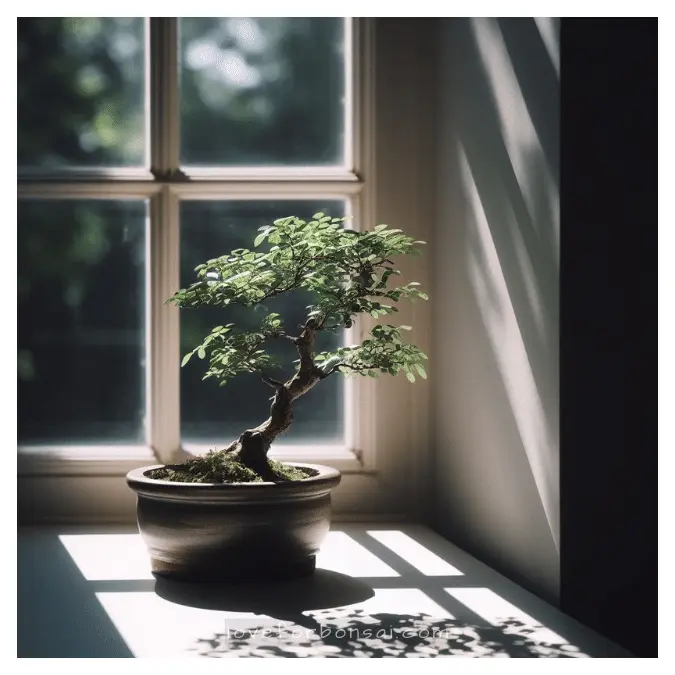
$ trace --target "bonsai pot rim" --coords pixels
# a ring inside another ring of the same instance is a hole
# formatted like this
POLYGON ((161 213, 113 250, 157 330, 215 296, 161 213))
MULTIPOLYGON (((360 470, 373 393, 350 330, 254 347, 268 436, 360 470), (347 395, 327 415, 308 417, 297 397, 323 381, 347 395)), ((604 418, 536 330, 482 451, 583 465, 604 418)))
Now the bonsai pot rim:
POLYGON ((170 481, 151 478, 145 475, 148 471, 165 467, 161 464, 146 466, 131 470, 126 476, 126 481, 129 486, 138 496, 152 499, 206 503, 249 502, 263 502, 295 501, 305 499, 315 499, 329 493, 341 481, 341 473, 336 469, 327 466, 302 462, 283 462, 290 466, 315 470, 317 474, 298 481, 217 483, 194 483, 170 481))

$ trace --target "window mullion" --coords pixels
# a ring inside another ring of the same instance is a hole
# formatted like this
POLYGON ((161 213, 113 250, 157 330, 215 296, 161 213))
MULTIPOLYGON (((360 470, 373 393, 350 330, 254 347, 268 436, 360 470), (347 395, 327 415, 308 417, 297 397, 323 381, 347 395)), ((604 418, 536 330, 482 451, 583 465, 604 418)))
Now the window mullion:
POLYGON ((180 152, 179 125, 180 107, 178 55, 178 18, 167 17, 150 18, 149 28, 150 48, 149 75, 148 80, 150 89, 148 99, 150 110, 150 163, 153 174, 157 177, 169 177, 179 170, 180 152))
MULTIPOLYGON (((179 200, 164 184, 151 200, 148 263, 148 355, 147 406, 149 443, 162 463, 174 462, 180 453, 179 370, 179 321, 177 309, 164 303, 179 288, 179 200)), ((151 173, 158 179, 169 179, 177 173, 179 165, 179 86, 178 63, 178 18, 155 17, 149 19, 149 37, 150 51, 148 80, 149 130, 149 155, 151 173)))
POLYGON ((180 340, 179 312, 174 306, 166 304, 166 300, 179 288, 179 200, 165 186, 160 193, 152 198, 150 206, 150 223, 148 277, 149 288, 148 363, 147 399, 149 443, 163 463, 175 462, 180 452, 180 370, 179 366, 180 340))

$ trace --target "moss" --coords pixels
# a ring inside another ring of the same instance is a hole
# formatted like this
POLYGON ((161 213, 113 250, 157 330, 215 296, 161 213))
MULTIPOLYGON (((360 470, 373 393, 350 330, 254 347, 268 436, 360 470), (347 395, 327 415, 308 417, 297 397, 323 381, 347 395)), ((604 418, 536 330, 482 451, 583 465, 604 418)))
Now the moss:
POLYGON ((284 479, 291 481, 298 481, 318 474, 313 470, 287 465, 279 461, 272 460, 268 460, 268 465, 273 472, 284 479))
MULTIPOLYGON (((239 461, 236 455, 212 450, 205 455, 192 458, 179 465, 171 465, 149 471, 145 475, 150 478, 175 482, 198 483, 239 483, 264 482, 260 475, 239 461)), ((316 471, 287 465, 275 460, 268 460, 268 467, 280 482, 287 481, 299 481, 311 476, 316 475, 316 471)))

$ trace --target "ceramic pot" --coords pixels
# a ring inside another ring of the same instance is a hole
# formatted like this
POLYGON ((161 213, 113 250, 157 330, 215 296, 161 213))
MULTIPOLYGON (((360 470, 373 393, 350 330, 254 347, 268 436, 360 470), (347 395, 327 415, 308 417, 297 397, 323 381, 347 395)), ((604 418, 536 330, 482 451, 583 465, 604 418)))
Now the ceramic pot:
POLYGON ((137 517, 139 529, 150 555, 153 572, 163 576, 189 581, 292 578, 312 574, 315 568, 315 556, 329 530, 331 514, 331 490, 340 483, 340 472, 327 466, 287 462, 293 466, 315 470, 316 475, 300 481, 273 483, 234 483, 212 484, 171 482, 149 478, 146 473, 161 466, 150 466, 132 470, 126 477, 129 486, 137 495, 137 517))

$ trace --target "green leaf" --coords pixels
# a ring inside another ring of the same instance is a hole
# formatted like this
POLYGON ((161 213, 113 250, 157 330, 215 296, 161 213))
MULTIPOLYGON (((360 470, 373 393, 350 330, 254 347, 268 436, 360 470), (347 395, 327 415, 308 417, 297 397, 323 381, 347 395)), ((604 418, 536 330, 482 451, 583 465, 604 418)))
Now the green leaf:
POLYGON ((425 370, 422 365, 418 364, 414 364, 417 371, 423 379, 427 379, 427 376, 425 370))
POLYGON ((188 352, 183 358, 181 363, 181 367, 183 367, 188 363, 190 359, 193 354, 193 352, 188 352))
POLYGON ((406 378, 411 382, 415 382, 415 377, 412 372, 407 372, 406 374, 406 378))
POLYGON ((201 346, 198 350, 197 354, 200 359, 204 359, 206 354, 204 348, 202 347, 201 346))
POLYGON ((264 240, 266 236, 266 232, 257 236, 254 241, 254 246, 256 247, 260 245, 264 240))

